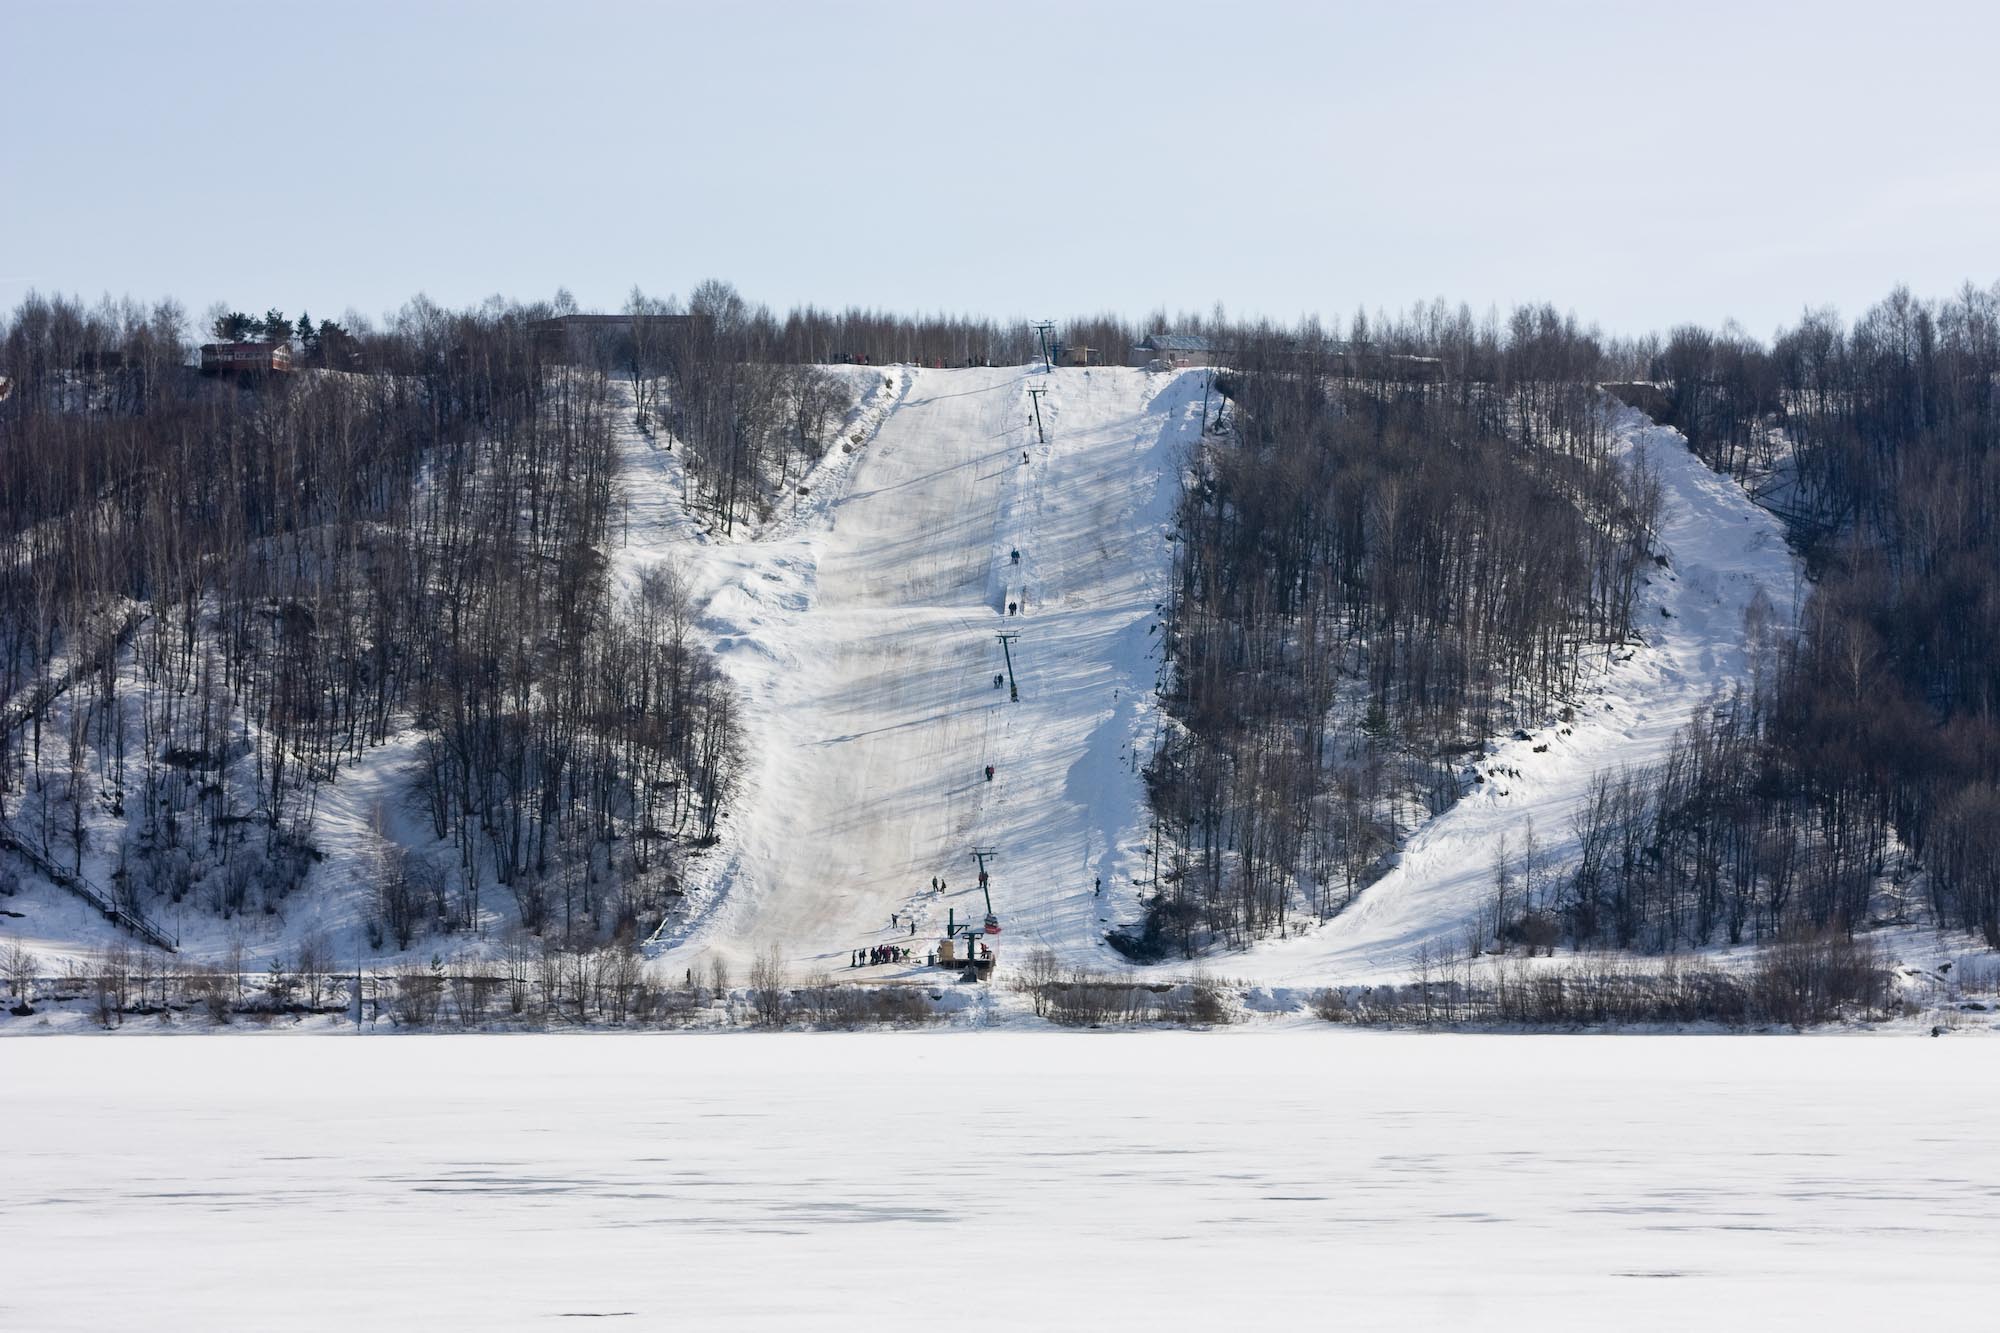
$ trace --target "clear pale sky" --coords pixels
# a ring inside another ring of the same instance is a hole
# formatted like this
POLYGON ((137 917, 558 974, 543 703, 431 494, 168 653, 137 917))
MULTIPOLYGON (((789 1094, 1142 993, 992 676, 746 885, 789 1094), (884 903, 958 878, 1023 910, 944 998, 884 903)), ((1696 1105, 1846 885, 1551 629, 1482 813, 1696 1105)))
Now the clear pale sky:
POLYGON ((2000 277, 2000 4, 1400 3, 745 3, 107 3, 0 0, 0 306, 36 290, 138 297, 378 316, 420 291, 445 305, 573 292, 584 308, 617 308, 634 283, 659 296, 724 276, 755 301, 1028 315, 1211 307, 1287 320, 1443 298, 1475 308, 1545 299, 1618 333, 1734 318, 1762 337, 1812 304, 1856 314, 1900 281, 1929 296, 2000 277))

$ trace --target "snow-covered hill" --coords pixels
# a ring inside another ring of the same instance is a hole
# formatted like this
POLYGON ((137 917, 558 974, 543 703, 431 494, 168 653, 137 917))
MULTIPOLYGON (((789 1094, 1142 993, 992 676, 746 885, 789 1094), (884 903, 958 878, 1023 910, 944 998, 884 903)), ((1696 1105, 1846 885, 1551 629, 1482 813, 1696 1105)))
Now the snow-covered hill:
MULTIPOLYGON (((738 966, 772 945, 798 966, 845 966, 856 948, 914 938, 920 955, 947 921, 983 915, 969 851, 995 847, 993 894, 1009 951, 1047 945, 1069 962, 1123 966, 1103 938, 1110 923, 1135 919, 1147 824, 1136 768, 1149 746, 1174 476, 1199 431, 1202 372, 907 370, 900 397, 838 491, 817 496, 824 508, 772 541, 708 550, 709 631, 750 698, 753 776, 692 916, 662 935, 661 953, 676 970, 718 954, 738 966), (995 686, 1001 629, 1015 631, 1019 703, 995 686), (1026 390, 1043 387, 1048 443, 1038 442, 1026 390)), ((1617 448, 1661 479, 1660 549, 1668 562, 1652 574, 1639 616, 1644 642, 1610 660, 1569 722, 1494 741, 1480 767, 1493 776, 1412 835, 1392 871, 1336 919, 1214 962, 1229 975, 1284 987, 1396 977, 1423 945, 1457 945, 1486 906, 1500 840, 1521 845, 1531 827, 1552 872, 1572 854, 1572 815, 1599 771, 1657 762, 1679 728, 1747 672, 1745 611, 1762 599, 1776 624, 1790 623, 1802 576, 1776 519, 1692 455, 1679 435, 1628 409, 1616 420, 1617 448)))
MULTIPOLYGON (((1104 941, 1109 926, 1139 918, 1148 826, 1138 770, 1156 735, 1159 621, 1170 561, 1171 512, 1181 465, 1200 434, 1206 372, 1013 368, 940 369, 839 367, 855 398, 836 444, 759 530, 721 537, 687 512, 679 454, 664 439, 624 426, 614 568, 627 581, 661 560, 678 566, 699 608, 698 630, 742 690, 748 767, 718 844, 689 863, 687 906, 649 944, 666 976, 721 960, 739 977, 754 956, 775 947, 795 970, 844 970, 857 949, 902 942, 921 960, 947 924, 985 916, 971 851, 989 847, 1003 957, 1046 946, 1070 963, 1129 967, 1104 941), (1012 633, 1013 699, 998 633, 1012 633), (1043 391, 1038 432, 1030 389, 1043 391)), ((1574 842, 1570 819, 1598 771, 1656 761, 1678 728, 1746 672, 1745 610, 1761 596, 1779 625, 1791 620, 1801 578, 1777 520, 1694 457, 1679 436, 1628 410, 1617 421, 1618 447, 1661 478, 1661 551, 1639 618, 1647 642, 1609 662, 1570 721, 1521 740, 1497 738, 1480 765, 1489 778, 1410 837, 1394 868, 1340 917, 1211 963, 1249 982, 1288 988, 1395 977, 1424 945, 1458 944, 1486 905, 1499 840, 1521 842, 1530 821, 1554 871, 1574 842)), ((385 838, 422 852, 426 836, 410 807, 414 739, 407 733, 343 771, 321 796, 315 839, 327 858, 285 914, 224 924, 195 913, 164 922, 200 957, 238 956, 255 968, 316 932, 344 959, 361 952, 372 860, 385 838)), ((109 943, 115 930, 53 887, 32 885, 0 929, 50 957, 109 943)), ((454 950, 497 948, 504 914, 484 939, 443 941, 454 950)), ((876 966, 871 981, 912 971, 876 966)), ((441 942, 415 941, 420 959, 441 942)))

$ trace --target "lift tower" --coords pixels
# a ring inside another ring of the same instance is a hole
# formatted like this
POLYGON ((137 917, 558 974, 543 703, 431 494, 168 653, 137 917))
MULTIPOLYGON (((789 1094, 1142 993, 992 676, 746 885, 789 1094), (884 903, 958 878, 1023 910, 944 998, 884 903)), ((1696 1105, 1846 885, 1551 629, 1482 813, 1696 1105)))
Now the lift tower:
POLYGON ((1038 441, 1046 444, 1046 435, 1044 425, 1039 406, 1041 397, 1048 391, 1045 387, 1031 387, 1027 390, 1033 405, 1035 423, 1038 434, 1038 441))
POLYGON ((1018 690, 1012 670, 1010 644, 1020 637, 1019 632, 1003 632, 997 632, 997 636, 1002 644, 1008 680, 1011 701, 1019 701, 1018 690))
POLYGON ((1053 320, 1031 321, 1031 326, 1037 334, 1046 370, 1052 369, 1052 359, 1050 347, 1050 339, 1054 326, 1053 320))

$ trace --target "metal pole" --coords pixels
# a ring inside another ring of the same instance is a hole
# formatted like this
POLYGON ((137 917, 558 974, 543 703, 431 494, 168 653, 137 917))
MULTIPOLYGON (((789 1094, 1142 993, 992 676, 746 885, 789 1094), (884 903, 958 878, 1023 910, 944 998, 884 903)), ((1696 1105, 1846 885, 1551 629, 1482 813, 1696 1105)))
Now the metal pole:
POLYGON ((1008 677, 1011 701, 1018 701, 1019 697, 1011 663, 1010 643, 1019 637, 1018 632, 998 632, 997 636, 1002 644, 1008 677))

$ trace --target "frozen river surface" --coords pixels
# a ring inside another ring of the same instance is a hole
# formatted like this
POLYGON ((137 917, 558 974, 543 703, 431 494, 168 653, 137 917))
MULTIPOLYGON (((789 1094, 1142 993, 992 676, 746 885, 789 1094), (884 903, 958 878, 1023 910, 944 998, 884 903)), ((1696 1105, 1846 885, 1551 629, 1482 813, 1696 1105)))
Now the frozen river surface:
POLYGON ((1986 1043, 1868 1038, 1425 1037, 1347 1033, 1061 1035, 960 1033, 773 1037, 57 1038, 0 1043, 0 1329, 556 1329, 581 1316, 645 1328, 1792 1328, 1987 1327, 2000 1298, 2000 1152, 1994 1145, 2000 1062, 1986 1043))

